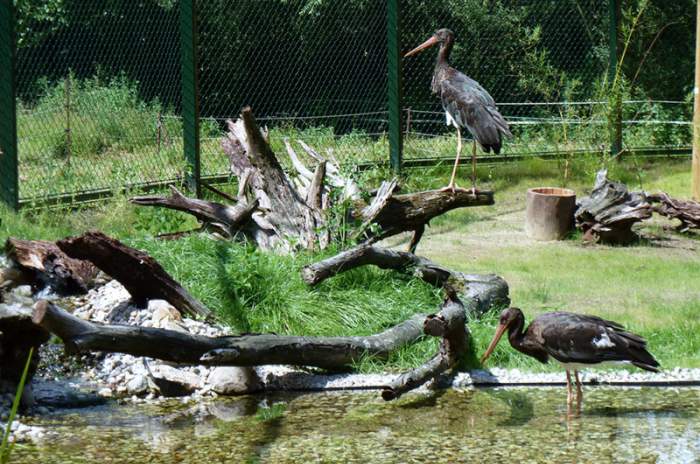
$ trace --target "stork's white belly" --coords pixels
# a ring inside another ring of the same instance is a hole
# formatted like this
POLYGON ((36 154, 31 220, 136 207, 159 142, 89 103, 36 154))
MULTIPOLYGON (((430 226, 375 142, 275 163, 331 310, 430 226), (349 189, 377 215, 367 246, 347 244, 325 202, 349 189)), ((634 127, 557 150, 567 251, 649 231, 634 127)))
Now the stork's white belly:
POLYGON ((449 126, 457 127, 457 124, 451 115, 448 111, 445 111, 446 121, 446 125, 449 126))

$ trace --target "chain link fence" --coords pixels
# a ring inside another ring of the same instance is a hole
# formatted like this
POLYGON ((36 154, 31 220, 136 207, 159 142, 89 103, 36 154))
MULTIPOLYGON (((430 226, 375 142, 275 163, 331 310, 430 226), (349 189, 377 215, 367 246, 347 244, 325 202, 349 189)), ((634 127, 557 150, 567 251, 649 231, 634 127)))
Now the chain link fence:
MULTIPOLYGON (((436 49, 403 60, 403 96, 393 108, 388 103, 390 46, 393 33, 403 53, 426 40, 437 28, 448 27, 457 34, 451 63, 487 88, 512 126, 514 137, 506 142, 503 154, 535 155, 610 150, 610 82, 616 75, 609 73, 611 0, 451 0, 428 2, 421 0, 139 0, 134 2, 50 0, 19 2, 12 22, 0 8, 0 19, 14 24, 16 44, 1 35, 0 52, 14 51, 15 89, 0 88, 1 97, 14 94, 17 130, 0 123, 0 142, 11 156, 16 138, 19 193, 12 190, 14 172, 7 155, 0 159, 3 198, 12 204, 17 197, 23 202, 88 198, 126 187, 139 187, 183 180, 190 170, 186 160, 199 162, 203 179, 225 178, 229 166, 219 144, 228 119, 235 118, 242 106, 250 105, 261 123, 268 126, 274 151, 284 153, 284 140, 304 142, 348 165, 389 163, 390 130, 401 130, 405 162, 433 162, 455 156, 455 132, 447 127, 439 99, 429 91, 436 49), (196 87, 183 76, 184 36, 195 32, 198 84, 200 156, 185 155, 187 131, 183 131, 183 112, 191 111, 182 95, 196 87), (400 128, 389 128, 390 111, 400 111, 400 128), (195 3, 195 20, 187 24, 184 5, 195 3), (398 8, 400 29, 393 31, 390 8, 398 8)), ((685 149, 690 140, 689 105, 683 98, 666 99, 659 91, 640 97, 623 92, 622 120, 624 148, 685 149)), ((643 44, 629 53, 635 63, 655 61, 643 44)))

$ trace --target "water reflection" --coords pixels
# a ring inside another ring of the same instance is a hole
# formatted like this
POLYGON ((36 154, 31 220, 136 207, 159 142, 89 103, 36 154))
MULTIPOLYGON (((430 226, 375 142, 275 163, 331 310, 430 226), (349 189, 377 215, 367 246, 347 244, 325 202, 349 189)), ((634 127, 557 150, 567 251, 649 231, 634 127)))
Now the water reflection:
POLYGON ((385 403, 374 393, 341 394, 337 393, 261 396, 221 400, 195 405, 175 401, 160 405, 113 406, 87 409, 78 414, 59 414, 37 419, 37 424, 53 427, 59 434, 43 447, 21 446, 17 448, 17 463, 70 462, 187 462, 389 462, 489 462, 516 456, 529 462, 694 462, 700 454, 700 389, 629 389, 589 388, 580 415, 568 415, 562 389, 492 389, 432 392, 428 394, 409 394, 395 402, 385 403))

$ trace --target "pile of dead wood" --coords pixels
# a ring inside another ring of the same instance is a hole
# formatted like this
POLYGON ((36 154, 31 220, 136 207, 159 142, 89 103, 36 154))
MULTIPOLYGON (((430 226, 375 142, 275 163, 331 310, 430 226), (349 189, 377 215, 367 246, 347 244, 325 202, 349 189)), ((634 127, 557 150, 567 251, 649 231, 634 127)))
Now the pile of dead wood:
POLYGON ((607 176, 607 170, 603 169, 597 173, 594 187, 590 195, 579 200, 575 215, 576 225, 583 233, 583 240, 617 244, 628 244, 638 239, 637 234, 633 232, 632 227, 637 223, 651 218, 654 212, 671 219, 677 219, 681 222, 677 229, 680 233, 700 228, 700 204, 692 201, 674 199, 662 192, 655 194, 647 194, 643 192, 630 192, 624 183, 609 180, 607 176))
POLYGON ((260 129, 250 108, 245 108, 236 122, 228 121, 229 132, 222 142, 222 148, 228 157, 231 173, 238 181, 236 197, 209 187, 225 201, 220 203, 187 197, 173 187, 171 196, 140 196, 131 200, 134 204, 168 208, 193 214, 207 228, 227 237, 245 239, 263 249, 285 252, 300 249, 324 249, 343 234, 355 239, 374 241, 408 231, 414 232, 411 250, 415 248, 426 226, 431 219, 455 208, 494 204, 493 192, 482 191, 475 194, 459 190, 455 192, 436 190, 397 195, 397 180, 386 181, 376 190, 363 192, 350 175, 345 174, 331 152, 322 155, 301 140, 297 141, 311 166, 307 166, 297 153, 290 141, 285 140, 286 151, 293 174, 287 174, 270 146, 268 131, 260 129), (331 221, 331 213, 344 215, 341 221, 331 221), (343 227, 334 227, 334 223, 343 223, 343 227))
MULTIPOLYGON (((382 398, 389 400, 419 386, 456 366, 467 355, 469 350, 467 320, 478 317, 489 309, 508 305, 508 287, 504 280, 494 275, 470 275, 452 271, 408 252, 390 250, 370 244, 362 244, 340 254, 305 267, 300 276, 310 287, 341 272, 366 264, 410 274, 444 290, 445 300, 434 315, 418 314, 378 334, 352 337, 324 337, 263 334, 217 337, 200 336, 167 329, 121 325, 106 325, 83 320, 44 300, 35 304, 32 319, 37 329, 55 334, 63 341, 67 353, 79 353, 89 351, 122 353, 159 359, 180 364, 242 366, 281 364, 316 367, 334 371, 346 370, 366 356, 384 360, 393 351, 428 336, 438 337, 442 341, 436 354, 419 367, 403 374, 383 389, 382 398)), ((212 320, 213 314, 192 296, 151 257, 99 232, 89 232, 82 236, 58 241, 55 245, 63 257, 104 271, 123 284, 130 293, 134 304, 143 305, 150 299, 165 299, 184 314, 212 320)), ((30 252, 32 241, 23 242, 24 252, 30 252)))
MULTIPOLYGON (((209 187, 224 200, 220 203, 188 197, 173 187, 171 196, 141 196, 131 199, 134 204, 169 208, 191 214, 199 220, 203 228, 225 238, 250 242, 263 249, 283 253, 324 248, 344 235, 359 243, 356 247, 302 269, 300 277, 310 286, 357 266, 372 265, 411 274, 443 290, 444 301, 434 314, 418 314, 378 334, 352 337, 323 337, 264 334, 216 337, 199 336, 166 329, 103 324, 82 320, 46 301, 36 303, 32 320, 41 328, 60 337, 69 352, 99 351, 128 353, 183 364, 243 366, 287 364, 345 371, 366 355, 382 360, 398 348, 432 335, 441 339, 438 352, 421 366, 403 374, 383 390, 382 397, 390 400, 456 366, 469 350, 467 320, 493 308, 508 304, 508 287, 504 280, 494 275, 472 275, 455 272, 413 254, 429 220, 455 208, 493 204, 493 193, 435 190, 400 195, 397 180, 384 181, 377 190, 363 192, 351 176, 344 174, 331 152, 323 156, 302 141, 297 141, 311 165, 303 163, 290 141, 285 141, 286 152, 293 174, 287 174, 270 146, 267 130, 261 130, 248 107, 236 122, 228 121, 229 131, 222 143, 233 176, 238 180, 236 196, 209 187), (407 252, 390 250, 377 246, 378 240, 404 232, 414 232, 407 252)), ((69 238, 54 243, 10 240, 7 245, 15 269, 67 293, 89 289, 99 270, 120 282, 130 292, 133 304, 144 307, 150 299, 164 299, 187 316, 212 321, 215 315, 174 280, 155 259, 99 232, 89 232, 79 237, 69 238)))

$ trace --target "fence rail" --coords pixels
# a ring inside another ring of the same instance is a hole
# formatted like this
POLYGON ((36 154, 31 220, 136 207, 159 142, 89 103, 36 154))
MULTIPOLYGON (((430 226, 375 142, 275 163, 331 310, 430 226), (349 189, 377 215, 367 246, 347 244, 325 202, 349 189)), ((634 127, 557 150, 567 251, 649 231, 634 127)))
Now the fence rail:
MULTIPOLYGON (((447 128, 440 102, 429 90, 435 52, 404 59, 400 55, 420 43, 441 26, 455 30, 457 40, 451 61, 487 88, 512 126, 514 136, 503 148, 508 159, 557 153, 621 152, 678 154, 690 144, 690 104, 677 92, 646 94, 632 90, 619 65, 621 55, 620 0, 456 0, 429 2, 418 0, 143 0, 139 2, 114 2, 107 0, 42 2, 42 8, 31 8, 35 1, 0 0, 0 199, 11 206, 100 198, 118 190, 159 186, 166 182, 184 183, 199 196, 203 180, 224 179, 229 168, 220 146, 228 118, 235 118, 241 106, 251 105, 260 121, 269 126, 272 148, 282 150, 284 140, 302 139, 320 150, 331 151, 340 162, 358 166, 388 165, 395 169, 448 159, 455 151, 454 133, 447 128)), ((647 50, 634 76, 635 80, 644 61, 654 59, 647 50)))

